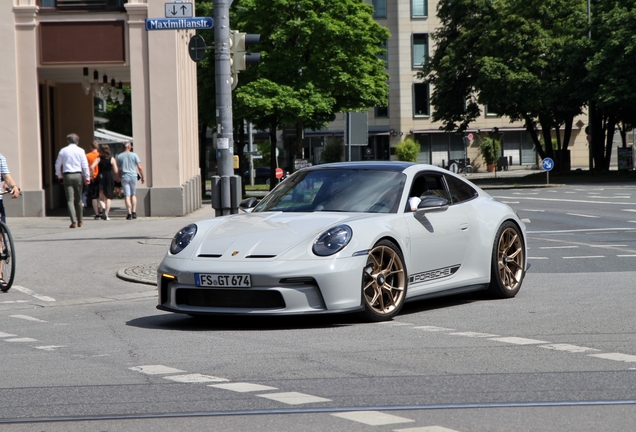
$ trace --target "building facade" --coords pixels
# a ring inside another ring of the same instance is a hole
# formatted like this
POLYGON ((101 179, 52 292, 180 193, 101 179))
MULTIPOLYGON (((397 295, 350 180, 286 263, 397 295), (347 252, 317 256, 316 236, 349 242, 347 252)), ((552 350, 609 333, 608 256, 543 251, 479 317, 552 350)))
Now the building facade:
MULTIPOLYGON (((499 139, 502 144, 502 155, 515 166, 535 166, 539 161, 534 145, 522 122, 511 123, 508 119, 487 111, 487 107, 482 107, 482 114, 464 134, 451 133, 440 130, 440 124, 431 121, 432 108, 429 97, 432 90, 416 76, 427 56, 433 53, 435 47, 431 35, 441 25, 436 15, 438 2, 434 0, 364 0, 374 7, 374 17, 378 23, 389 29, 391 36, 386 42, 385 60, 389 77, 389 97, 388 107, 376 107, 368 111, 368 146, 353 146, 345 151, 346 160, 350 151, 352 160, 376 159, 384 160, 395 159, 395 146, 408 137, 420 143, 419 162, 448 167, 450 160, 464 159, 465 150, 473 166, 480 170, 486 170, 478 149, 481 138, 489 136, 499 139), (463 138, 470 133, 473 138, 466 147, 463 138)), ((331 139, 342 139, 344 127, 345 116, 341 115, 324 131, 306 133, 305 150, 314 164, 318 162, 321 148, 331 139)), ((569 146, 571 167, 587 167, 589 163, 589 152, 584 126, 587 122, 586 116, 581 116, 580 127, 574 126, 569 146)))
POLYGON ((166 216, 183 215, 201 207, 201 179, 199 165, 196 65, 188 55, 188 43, 195 30, 146 31, 145 19, 165 17, 164 0, 5 0, 0 3, 0 72, 4 78, 0 85, 0 129, 3 133, 0 150, 6 158, 13 177, 22 186, 23 199, 5 200, 8 216, 45 216, 48 211, 65 206, 64 192, 55 175, 54 166, 58 151, 66 145, 66 136, 72 132, 80 135, 80 146, 87 151, 93 140, 96 120, 94 116, 94 98, 97 92, 104 91, 104 84, 115 84, 108 96, 119 97, 118 87, 123 85, 131 87, 132 118, 134 150, 139 156, 146 173, 146 183, 138 187, 138 214, 149 216, 166 216))

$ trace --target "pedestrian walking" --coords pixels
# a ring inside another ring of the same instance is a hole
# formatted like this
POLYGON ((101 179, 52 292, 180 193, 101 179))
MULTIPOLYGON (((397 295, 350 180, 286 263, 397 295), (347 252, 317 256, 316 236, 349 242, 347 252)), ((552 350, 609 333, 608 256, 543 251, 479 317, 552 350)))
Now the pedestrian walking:
POLYGON ((114 196, 114 187, 115 177, 118 173, 118 168, 115 159, 111 155, 110 147, 105 144, 101 144, 99 151, 99 155, 95 160, 91 166, 91 170, 98 166, 99 170, 98 178, 99 192, 99 201, 103 211, 102 210, 101 216, 103 220, 110 220, 109 213, 112 200, 114 196))
POLYGON ((137 217, 136 209, 137 205, 136 190, 137 183, 140 179, 143 185, 145 182, 145 175, 139 157, 132 150, 132 144, 129 142, 124 142, 124 151, 117 156, 117 163, 119 170, 119 177, 124 193, 124 198, 127 211, 127 220, 136 219, 137 217))
POLYGON ((82 227, 83 222, 83 216, 82 195, 83 183, 90 184, 90 174, 85 152, 78 146, 79 138, 77 134, 72 133, 67 136, 68 145, 60 150, 55 165, 55 171, 59 181, 63 184, 67 200, 67 205, 71 222, 70 228, 82 227))
MULTIPOLYGON (((101 207, 99 204, 99 187, 97 179, 99 171, 97 165, 91 172, 91 180, 90 184, 84 187, 84 192, 83 202, 85 207, 88 207, 88 203, 90 202, 95 213, 95 219, 100 219, 101 215, 101 207)), ((97 141, 93 141, 91 144, 91 151, 86 153, 89 168, 93 163, 99 156, 99 145, 97 141)))
MULTIPOLYGON (((10 190, 11 198, 13 199, 17 198, 20 194, 20 190, 16 183, 13 179, 10 173, 6 159, 1 153, 0 156, 0 171, 1 179, 4 183, 3 186, 5 190, 10 190)), ((3 195, 0 195, 0 218, 4 224, 6 221, 6 216, 5 211, 4 204, 2 200, 3 195)))

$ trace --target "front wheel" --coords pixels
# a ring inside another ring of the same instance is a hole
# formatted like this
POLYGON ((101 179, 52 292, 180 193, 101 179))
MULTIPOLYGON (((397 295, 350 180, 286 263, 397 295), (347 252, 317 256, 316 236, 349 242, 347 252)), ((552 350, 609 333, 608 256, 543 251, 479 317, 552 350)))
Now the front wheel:
POLYGON ((15 251, 12 236, 8 228, 4 223, 0 222, 0 240, 1 244, 0 253, 0 290, 6 292, 10 289, 14 281, 15 269, 15 251))
POLYGON ((464 171, 467 177, 473 173, 473 167, 471 165, 467 165, 464 171))
POLYGON ((375 245, 369 254, 362 276, 362 300, 364 308, 363 315, 369 321, 377 322, 390 320, 398 313, 404 304, 407 288, 406 270, 403 257, 396 245, 389 240, 382 240, 375 245))
POLYGON ((521 286, 525 273, 525 249, 524 240, 519 227, 511 221, 504 222, 497 232, 493 246, 491 268, 491 279, 488 291, 493 297, 500 298, 510 298, 515 296, 518 292, 521 286))

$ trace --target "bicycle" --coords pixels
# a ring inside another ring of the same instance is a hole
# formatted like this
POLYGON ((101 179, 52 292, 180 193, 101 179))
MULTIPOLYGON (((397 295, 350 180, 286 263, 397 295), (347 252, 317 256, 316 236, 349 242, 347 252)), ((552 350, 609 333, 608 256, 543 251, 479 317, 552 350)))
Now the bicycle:
POLYGON ((456 161, 458 162, 453 162, 449 167, 448 169, 452 172, 457 174, 458 173, 466 175, 464 176, 469 176, 473 173, 473 169, 472 165, 469 164, 471 163, 466 163, 466 161, 458 160, 456 161))
MULTIPOLYGON (((1 246, 0 251, 0 290, 3 292, 7 292, 11 287, 13 283, 15 274, 15 252, 13 239, 10 231, 7 225, 0 220, 0 242, 1 246)), ((12 189, 0 191, 0 195, 11 193, 12 189)))

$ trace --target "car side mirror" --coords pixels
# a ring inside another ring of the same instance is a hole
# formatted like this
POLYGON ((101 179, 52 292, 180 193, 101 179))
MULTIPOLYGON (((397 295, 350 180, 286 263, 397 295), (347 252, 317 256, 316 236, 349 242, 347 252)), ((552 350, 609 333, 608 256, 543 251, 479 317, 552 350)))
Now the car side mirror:
POLYGON ((251 212, 256 206, 259 202, 259 200, 255 197, 251 197, 245 199, 241 201, 239 205, 239 209, 244 212, 247 213, 251 212))
POLYGON ((449 200, 438 196, 425 196, 419 204, 416 213, 422 213, 438 211, 444 211, 448 208, 449 204, 449 200))

